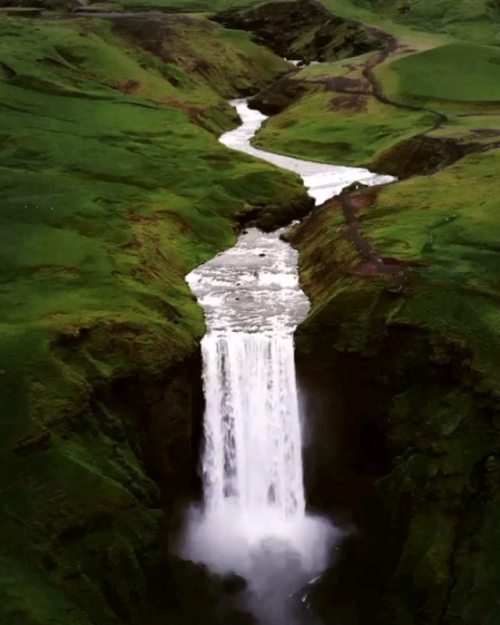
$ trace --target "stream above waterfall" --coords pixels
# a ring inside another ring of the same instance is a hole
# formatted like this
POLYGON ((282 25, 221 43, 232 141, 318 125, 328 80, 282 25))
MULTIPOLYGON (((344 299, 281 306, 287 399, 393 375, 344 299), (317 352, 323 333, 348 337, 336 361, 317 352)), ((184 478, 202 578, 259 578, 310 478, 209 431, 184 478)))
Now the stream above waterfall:
POLYGON ((395 180, 392 176, 375 174, 366 169, 321 163, 299 159, 262 150, 252 146, 251 141, 268 117, 257 110, 251 109, 246 99, 239 99, 231 102, 243 123, 237 128, 224 134, 220 138, 220 142, 228 147, 245 153, 297 174, 302 178, 309 195, 315 200, 315 204, 319 205, 336 196, 345 188, 356 182, 369 186, 391 183, 395 180))
MULTIPOLYGON (((281 238, 282 229, 268 234, 251 227, 239 237, 236 245, 191 272, 186 279, 204 311, 208 331, 202 341, 203 375, 205 399, 204 446, 201 460, 204 496, 203 508, 191 510, 180 551, 184 557, 204 563, 218 573, 236 572, 247 580, 246 607, 265 625, 300 625, 315 621, 307 612, 307 593, 303 590, 331 561, 332 551, 341 539, 342 532, 327 520, 307 513, 302 461, 302 425, 308 416, 300 414, 295 368, 293 333, 309 312, 309 303, 299 284, 297 252, 281 238)), ((356 181, 371 185, 393 181, 390 177, 373 174, 367 170, 310 162, 257 150, 250 141, 267 117, 249 108, 245 99, 232 102, 243 124, 219 138, 226 146, 252 155, 299 174, 318 205, 356 181)))

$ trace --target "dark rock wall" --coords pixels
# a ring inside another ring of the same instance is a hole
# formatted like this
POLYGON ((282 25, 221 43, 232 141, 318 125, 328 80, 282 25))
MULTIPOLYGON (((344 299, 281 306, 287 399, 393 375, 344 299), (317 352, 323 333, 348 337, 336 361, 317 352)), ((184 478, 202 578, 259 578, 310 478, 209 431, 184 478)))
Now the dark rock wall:
POLYGON ((306 62, 315 61, 325 61, 359 55, 377 48, 381 44, 376 34, 357 22, 334 16, 320 3, 313 0, 300 0, 296 2, 268 2, 253 8, 240 10, 234 9, 219 14, 215 19, 229 27, 253 32, 255 41, 267 46, 282 57, 306 62))
POLYGON ((313 311, 297 333, 297 361, 305 389, 314 395, 319 416, 313 415, 307 478, 312 503, 337 515, 358 527, 348 543, 340 568, 331 570, 316 590, 317 609, 328 619, 340 613, 348 624, 413 625, 470 625, 495 622, 500 617, 497 599, 499 568, 493 561, 500 550, 498 444, 499 407, 497 394, 470 367, 471 355, 465 343, 410 325, 390 324, 391 311, 400 306, 400 297, 389 291, 383 277, 363 278, 352 273, 359 260, 339 231, 325 236, 325 222, 333 207, 322 207, 312 214, 297 230, 292 240, 301 253, 301 274, 304 286, 313 301, 313 311))

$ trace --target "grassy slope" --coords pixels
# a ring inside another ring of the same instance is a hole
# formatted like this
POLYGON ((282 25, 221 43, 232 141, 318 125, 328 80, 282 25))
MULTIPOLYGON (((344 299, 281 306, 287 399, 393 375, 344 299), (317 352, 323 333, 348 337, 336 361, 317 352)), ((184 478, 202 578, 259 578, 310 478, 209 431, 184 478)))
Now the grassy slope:
POLYGON ((348 165, 354 165, 371 162, 378 154, 415 134, 417 130, 426 130, 432 123, 432 116, 420 113, 411 114, 382 104, 370 97, 348 97, 338 94, 319 91, 299 100, 270 122, 257 138, 255 144, 263 148, 269 148, 288 155, 301 155, 312 160, 348 165))
POLYGON ((500 102, 500 49, 461 42, 455 42, 402 58, 390 64, 390 69, 396 74, 397 92, 406 99, 450 101, 454 103, 470 102, 487 104, 500 102))
POLYGON ((497 45, 500 41, 498 37, 500 21, 500 11, 494 3, 482 0, 456 2, 451 0, 322 0, 323 4, 336 13, 361 20, 365 23, 379 25, 389 32, 406 32, 410 29, 427 33, 444 33, 460 39, 470 40, 480 44, 497 45))
POLYGON ((370 87, 361 74, 363 66, 371 55, 364 55, 360 57, 317 66, 313 65, 303 69, 292 77, 297 84, 305 87, 305 92, 281 113, 270 119, 256 137, 255 144, 260 147, 290 155, 298 155, 314 160, 342 164, 356 165, 369 163, 384 151, 418 132, 422 132, 433 126, 434 118, 430 113, 401 110, 378 101, 370 95, 370 87), (363 92, 368 95, 360 95, 355 92, 363 92))
POLYGON ((411 294, 409 300, 390 320, 395 323, 413 323, 430 329, 437 334, 458 336, 472 348, 472 366, 490 387, 495 388, 500 375, 500 319, 497 304, 499 296, 497 273, 500 234, 497 217, 498 205, 494 192, 494 173, 500 166, 500 151, 495 151, 484 155, 471 155, 430 178, 417 177, 388 188, 381 193, 376 202, 363 216, 363 225, 368 236, 385 255, 407 262, 422 264, 418 274, 422 281, 411 294))
MULTIPOLYGON (((181 18, 169 21, 163 61, 117 35, 107 21, 52 21, 0 20, 1 67, 0 270, 2 293, 0 332, 0 378, 2 527, 0 531, 0 619, 12 625, 116 623, 125 618, 141 623, 146 586, 140 555, 152 547, 157 529, 158 497, 156 486, 146 477, 139 450, 138 419, 147 419, 147 404, 130 410, 111 395, 119 411, 110 410, 105 389, 115 380, 141 375, 143 387, 156 378, 164 387, 164 371, 190 354, 203 329, 202 318, 182 278, 189 270, 235 240, 234 217, 254 205, 289 209, 303 192, 295 177, 226 150, 204 126, 217 132, 236 123, 224 99, 283 70, 282 62, 249 42, 246 34, 225 33, 213 24, 181 18)), ((159 449, 166 476, 175 477, 175 467, 169 466, 169 437, 189 438, 189 424, 164 424, 159 449)), ((185 418, 189 399, 180 389, 167 402, 167 415, 174 414, 174 401, 181 401, 178 419, 185 418)))
MULTIPOLYGON (((467 10, 464 2, 454 12, 456 23, 462 25, 461 35, 470 42, 458 41, 447 35, 428 34, 428 30, 448 32, 442 25, 452 23, 449 18, 450 3, 411 3, 413 10, 426 15, 436 11, 432 18, 412 20, 402 17, 399 24, 391 20, 395 16, 387 7, 396 4, 354 3, 343 0, 324 0, 323 4, 340 16, 360 20, 370 26, 380 28, 398 39, 398 48, 374 70, 384 93, 396 102, 430 108, 449 114, 447 137, 462 136, 463 120, 458 117, 461 113, 495 113, 498 109, 498 50, 492 46, 498 41, 488 36, 487 26, 494 23, 496 12, 483 24, 463 15, 467 10), (491 43, 486 47, 472 42, 491 43)), ((435 120, 431 115, 408 110, 404 111, 367 97, 345 97, 345 91, 370 91, 371 87, 361 74, 367 56, 315 67, 311 66, 296 74, 295 78, 306 90, 287 110, 269 121, 255 141, 260 147, 312 159, 368 165, 389 148, 415 134, 431 129, 435 120), (343 84, 339 78, 348 79, 352 84, 343 84)), ((476 119, 476 128, 489 127, 489 120, 476 119)))

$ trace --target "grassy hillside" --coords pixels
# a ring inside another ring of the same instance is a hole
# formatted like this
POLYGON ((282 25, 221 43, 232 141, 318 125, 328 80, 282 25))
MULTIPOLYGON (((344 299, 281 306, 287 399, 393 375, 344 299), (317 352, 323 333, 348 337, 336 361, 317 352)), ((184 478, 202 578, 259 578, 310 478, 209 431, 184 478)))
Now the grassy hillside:
POLYGON ((500 104, 500 50, 489 47, 457 42, 407 56, 393 62, 390 67, 397 77, 398 93, 406 99, 431 100, 436 99, 456 102, 491 103, 500 104))
POLYGON ((217 142, 217 134, 237 122, 225 99, 264 83, 286 67, 282 61, 251 43, 244 33, 230 33, 201 19, 156 16, 145 20, 35 20, 0 18, 0 154, 0 278, 3 286, 0 314, 0 446, 2 507, 0 537, 0 621, 14 625, 155 623, 151 605, 162 597, 181 610, 168 587, 152 595, 151 579, 164 584, 169 574, 156 538, 163 500, 168 512, 173 492, 180 498, 193 467, 193 399, 189 359, 203 330, 202 316, 183 279, 188 270, 234 242, 237 219, 257 206, 262 224, 273 225, 309 204, 296 177, 227 150, 217 142), (162 495, 149 476, 157 478, 164 490, 162 495))
POLYGON ((416 131, 428 129, 433 117, 420 113, 408 114, 384 105, 369 97, 335 95, 318 89, 315 93, 301 99, 288 108, 267 126, 255 142, 257 146, 266 148, 272 146, 273 150, 290 155, 300 154, 312 160, 351 165, 370 162, 378 153, 413 135, 416 131))
MULTIPOLYGON (((428 33, 396 28, 389 33, 369 25, 363 27, 378 43, 379 50, 347 59, 307 66, 276 86, 275 91, 265 92, 258 100, 265 106, 277 109, 278 114, 270 119, 256 138, 254 143, 262 148, 325 162, 382 166, 391 152, 414 138, 429 140, 438 151, 455 152, 454 144, 462 143, 457 155, 484 143, 496 141, 496 116, 500 111, 498 84, 498 48, 453 40, 448 37, 429 37, 428 33)), ((415 157, 417 161, 434 158, 428 151, 415 157)), ((399 174, 393 165, 391 173, 399 174)))
POLYGON ((334 12, 351 17, 356 17, 367 23, 378 24, 387 28, 391 32, 402 28, 426 32, 444 33, 460 39, 470 40, 480 44, 499 45, 500 9, 497 3, 486 0, 463 1, 447 0, 322 0, 324 4, 334 12))

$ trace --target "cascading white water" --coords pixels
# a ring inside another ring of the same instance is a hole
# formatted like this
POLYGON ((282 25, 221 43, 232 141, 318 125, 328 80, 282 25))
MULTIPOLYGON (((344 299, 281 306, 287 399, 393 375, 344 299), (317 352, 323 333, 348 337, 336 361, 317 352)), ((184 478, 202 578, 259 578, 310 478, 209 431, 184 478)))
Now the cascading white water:
POLYGON ((209 333, 202 345, 205 371, 206 412, 204 470, 205 497, 208 508, 222 509, 230 502, 239 508, 243 518, 264 519, 271 510, 284 519, 304 515, 305 501, 302 474, 301 441, 295 380, 293 341, 290 333, 278 332, 266 334, 229 331, 209 333))
MULTIPOLYGON (((297 621, 289 609, 292 596, 327 564, 330 546, 339 534, 328 521, 306 514, 302 464, 302 441, 295 373, 293 332, 309 311, 309 302, 299 286, 296 251, 281 239, 282 230, 267 234, 250 228, 239 239, 236 245, 195 270, 186 279, 205 312, 207 332, 202 342, 204 388, 206 403, 204 422, 205 442, 202 462, 205 503, 203 510, 193 511, 181 551, 185 557, 204 562, 219 572, 235 571, 248 579, 250 606, 261 621, 270 625, 304 623, 304 613, 297 621)), ((312 163, 257 150, 250 145, 251 138, 266 118, 248 107, 243 100, 235 104, 243 123, 239 128, 220 137, 223 143, 300 174, 316 204, 335 195, 355 180, 374 185, 391 180, 364 170, 312 163)))
POLYGON ((396 179, 392 176, 375 174, 364 168, 349 167, 308 161, 269 152, 256 148, 251 143, 252 139, 268 117, 256 110, 249 108, 246 100, 233 100, 232 104, 240 116, 242 123, 238 128, 222 135, 219 140, 225 145, 233 149, 241 151, 293 172, 301 176, 310 196, 315 200, 316 206, 337 195, 345 188, 357 181, 368 186, 390 183, 396 179))
POLYGON ((233 248, 213 259, 190 274, 187 280, 204 309, 208 331, 202 342, 206 406, 205 417, 205 446, 203 458, 204 492, 207 514, 238 514, 238 524, 246 526, 246 535, 259 540, 270 532, 270 523, 281 526, 305 515, 305 501, 302 470, 301 436, 295 376, 293 330, 306 316, 310 304, 298 285, 296 252, 280 238, 280 230, 268 235, 251 228, 233 248))

